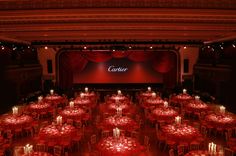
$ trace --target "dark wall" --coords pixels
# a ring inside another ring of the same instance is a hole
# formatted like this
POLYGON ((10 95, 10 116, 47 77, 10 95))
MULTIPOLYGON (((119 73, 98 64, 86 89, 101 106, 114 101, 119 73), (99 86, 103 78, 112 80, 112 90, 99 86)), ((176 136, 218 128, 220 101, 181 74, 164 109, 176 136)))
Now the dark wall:
POLYGON ((28 48, 28 46, 21 46, 14 50, 13 50, 12 46, 8 44, 6 47, 4 44, 4 49, 0 49, 0 87, 0 106, 1 108, 0 113, 6 112, 10 110, 12 106, 17 104, 24 101, 21 100, 26 97, 33 92, 40 90, 41 86, 42 67, 39 64, 37 56, 37 52, 31 48, 28 48))
POLYGON ((210 47, 200 51, 200 53, 199 58, 197 63, 194 67, 194 72, 195 80, 194 85, 196 90, 203 92, 204 92, 213 96, 216 98, 216 102, 226 105, 227 109, 231 111, 236 112, 236 108, 234 104, 235 102, 235 98, 236 76, 236 48, 234 48, 230 43, 229 45, 225 45, 224 49, 218 49, 210 47))

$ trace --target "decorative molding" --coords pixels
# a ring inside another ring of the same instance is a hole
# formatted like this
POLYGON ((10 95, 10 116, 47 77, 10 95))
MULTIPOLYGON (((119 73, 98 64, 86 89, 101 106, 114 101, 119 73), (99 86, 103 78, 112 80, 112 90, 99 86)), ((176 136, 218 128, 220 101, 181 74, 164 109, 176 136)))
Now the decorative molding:
POLYGON ((73 0, 19 0, 5 0, 0 2, 1 9, 4 10, 15 9, 13 10, 19 9, 17 10, 32 9, 47 9, 54 8, 52 9, 73 8, 105 8, 103 7, 112 8, 114 7, 119 8, 152 8, 187 8, 194 9, 198 8, 205 9, 236 9, 236 1, 234 0, 180 0, 126 0, 73 0))

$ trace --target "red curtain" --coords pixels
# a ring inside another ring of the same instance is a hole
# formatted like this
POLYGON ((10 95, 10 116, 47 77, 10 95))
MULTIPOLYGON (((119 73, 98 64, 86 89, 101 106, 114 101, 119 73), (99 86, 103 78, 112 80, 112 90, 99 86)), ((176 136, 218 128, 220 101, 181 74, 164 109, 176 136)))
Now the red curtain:
POLYGON ((60 56, 59 57, 59 86, 63 89, 68 88, 72 88, 73 86, 73 72, 79 72, 83 70, 86 66, 88 62, 88 61, 97 62, 104 62, 108 61, 113 58, 124 58, 126 57, 132 61, 137 62, 151 61, 152 63, 152 67, 158 72, 163 74, 164 78, 164 83, 166 87, 171 88, 175 86, 177 78, 177 65, 176 67, 177 58, 176 54, 172 52, 166 52, 168 51, 160 52, 147 52, 143 51, 143 52, 138 51, 120 52, 103 52, 99 51, 85 52, 78 52, 74 51, 76 52, 62 52, 60 56))

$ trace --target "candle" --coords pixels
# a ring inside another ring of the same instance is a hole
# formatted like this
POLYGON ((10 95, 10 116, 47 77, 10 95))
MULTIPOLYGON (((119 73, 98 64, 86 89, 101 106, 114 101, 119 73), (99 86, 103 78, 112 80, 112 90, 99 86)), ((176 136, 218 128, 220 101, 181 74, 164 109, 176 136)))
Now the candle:
POLYGON ((220 113, 224 114, 225 112, 225 107, 224 106, 220 106, 220 113))
POLYGON ((43 97, 41 95, 40 97, 39 95, 38 100, 39 103, 42 102, 43 97))
POLYGON ((56 119, 56 121, 58 125, 62 125, 62 116, 58 116, 56 119))
POLYGON ((118 95, 121 95, 121 93, 122 95, 121 90, 119 90, 117 91, 118 95))
POLYGON ((181 122, 181 118, 182 117, 179 116, 175 117, 175 120, 176 124, 180 124, 181 122))
POLYGON ((185 89, 183 89, 183 94, 186 94, 187 92, 187 90, 185 89))
POLYGON ((82 98, 84 98, 84 93, 81 93, 80 96, 82 98))
POLYGON ((200 97, 199 96, 195 96, 195 100, 199 101, 200 99, 200 97))
POLYGON ((164 107, 167 108, 168 106, 168 102, 166 100, 164 103, 164 107))
POLYGON ((50 91, 51 96, 52 95, 54 94, 54 90, 52 88, 50 91))
POLYGON ((122 115, 122 108, 119 107, 115 110, 117 110, 117 115, 122 115))
POLYGON ((18 113, 18 107, 14 106, 12 109, 12 111, 13 115, 17 115, 18 113))
POLYGON ((152 91, 151 90, 151 87, 148 87, 148 92, 152 91))
POLYGON ((75 102, 71 101, 69 103, 70 108, 73 108, 74 107, 74 103, 75 102))
POLYGON ((113 137, 116 138, 116 129, 113 129, 113 137))
POLYGON ((120 130, 117 128, 116 127, 116 132, 117 134, 116 135, 118 139, 120 135, 120 130))
POLYGON ((87 94, 88 90, 88 87, 85 87, 85 91, 87 94))
POLYGON ((24 154, 28 155, 29 154, 32 152, 33 152, 33 145, 28 144, 24 146, 24 154))
POLYGON ((154 92, 151 94, 154 99, 156 97, 156 93, 154 92))

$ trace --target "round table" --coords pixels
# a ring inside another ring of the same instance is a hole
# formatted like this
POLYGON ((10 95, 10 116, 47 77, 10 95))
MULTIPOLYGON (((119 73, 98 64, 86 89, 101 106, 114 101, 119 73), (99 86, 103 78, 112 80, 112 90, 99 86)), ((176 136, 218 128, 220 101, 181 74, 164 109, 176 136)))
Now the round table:
POLYGON ((29 154, 20 154, 20 156, 54 156, 52 154, 44 152, 33 152, 29 154))
POLYGON ((72 137, 76 135, 76 128, 74 126, 70 125, 65 125, 67 124, 61 125, 60 125, 53 124, 49 125, 40 129, 39 136, 42 139, 46 141, 54 140, 55 141, 60 141, 64 139, 65 137, 67 140, 71 140, 74 138, 72 137))
POLYGON ((207 156, 211 155, 218 156, 224 156, 224 154, 223 150, 219 151, 216 151, 216 153, 212 153, 207 150, 195 150, 191 151, 184 155, 187 156, 207 156))
POLYGON ((67 100, 63 97, 56 94, 52 94, 54 95, 47 95, 44 99, 44 101, 51 103, 54 105, 62 104, 66 102, 64 101, 67 100))
POLYGON ((123 102, 128 100, 129 99, 125 96, 123 95, 111 95, 113 96, 109 97, 109 101, 110 100, 114 102, 118 101, 123 102))
POLYGON ((104 119, 98 126, 103 130, 112 130, 112 129, 117 127, 118 128, 124 130, 131 131, 135 130, 139 128, 139 125, 132 119, 130 117, 124 116, 114 115, 116 116, 111 116, 104 119))
POLYGON ((36 103, 31 103, 28 108, 30 111, 38 113, 45 112, 49 112, 51 109, 51 105, 49 103, 43 102, 38 102, 36 103))
POLYGON ((33 119, 31 116, 26 115, 22 114, 24 115, 8 115, 2 118, 2 122, 1 124, 5 127, 3 128, 14 130, 14 129, 28 127, 31 123, 32 125, 33 119))
POLYGON ((148 98, 152 97, 152 93, 154 92, 151 91, 148 91, 140 93, 140 97, 143 98, 148 98))
POLYGON ((60 114, 63 118, 68 119, 79 120, 83 119, 81 120, 88 120, 89 118, 88 119, 89 114, 83 109, 76 107, 70 108, 72 107, 66 107, 65 109, 60 112, 60 114))
POLYGON ((213 127, 214 128, 221 128, 226 129, 231 128, 235 128, 236 124, 236 121, 234 116, 227 114, 210 114, 205 116, 205 121, 204 119, 205 124, 209 126, 209 125, 213 127))
POLYGON ((154 98, 150 98, 144 101, 142 105, 142 107, 146 108, 147 109, 152 108, 150 107, 163 106, 164 102, 165 101, 160 98, 161 97, 156 97, 154 98))
POLYGON ((168 139, 173 141, 177 143, 180 142, 190 142, 194 140, 200 136, 201 135, 199 131, 193 127, 185 124, 181 124, 177 125, 175 124, 171 124, 173 125, 167 125, 162 127, 162 131, 164 136, 168 139))
POLYGON ((208 111, 209 110, 209 106, 205 103, 199 100, 194 100, 192 101, 187 104, 186 103, 185 109, 188 111, 193 112, 197 112, 208 111))
POLYGON ((165 108, 166 107, 159 107, 161 108, 157 108, 152 111, 152 116, 155 120, 160 121, 170 122, 173 121, 176 116, 178 116, 178 112, 173 109, 169 107, 165 108))
POLYGON ((93 104, 91 100, 87 98, 81 98, 79 97, 77 98, 73 101, 75 105, 79 106, 80 107, 93 107, 93 104))
POLYGON ((173 102, 179 104, 177 103, 183 104, 183 103, 191 101, 193 98, 188 94, 183 94, 185 93, 181 94, 180 94, 172 97, 171 100, 173 102))
POLYGON ((135 108, 131 105, 127 103, 123 102, 119 104, 113 102, 111 103, 107 103, 100 106, 100 108, 101 112, 110 114, 114 114, 117 113, 117 109, 120 108, 122 109, 122 114, 133 114, 135 112, 135 108))
POLYGON ((144 147, 140 145, 140 144, 136 139, 128 137, 120 136, 119 138, 109 137, 103 139, 99 141, 97 145, 97 149, 101 154, 103 156, 137 156, 143 152, 144 151, 144 147))

